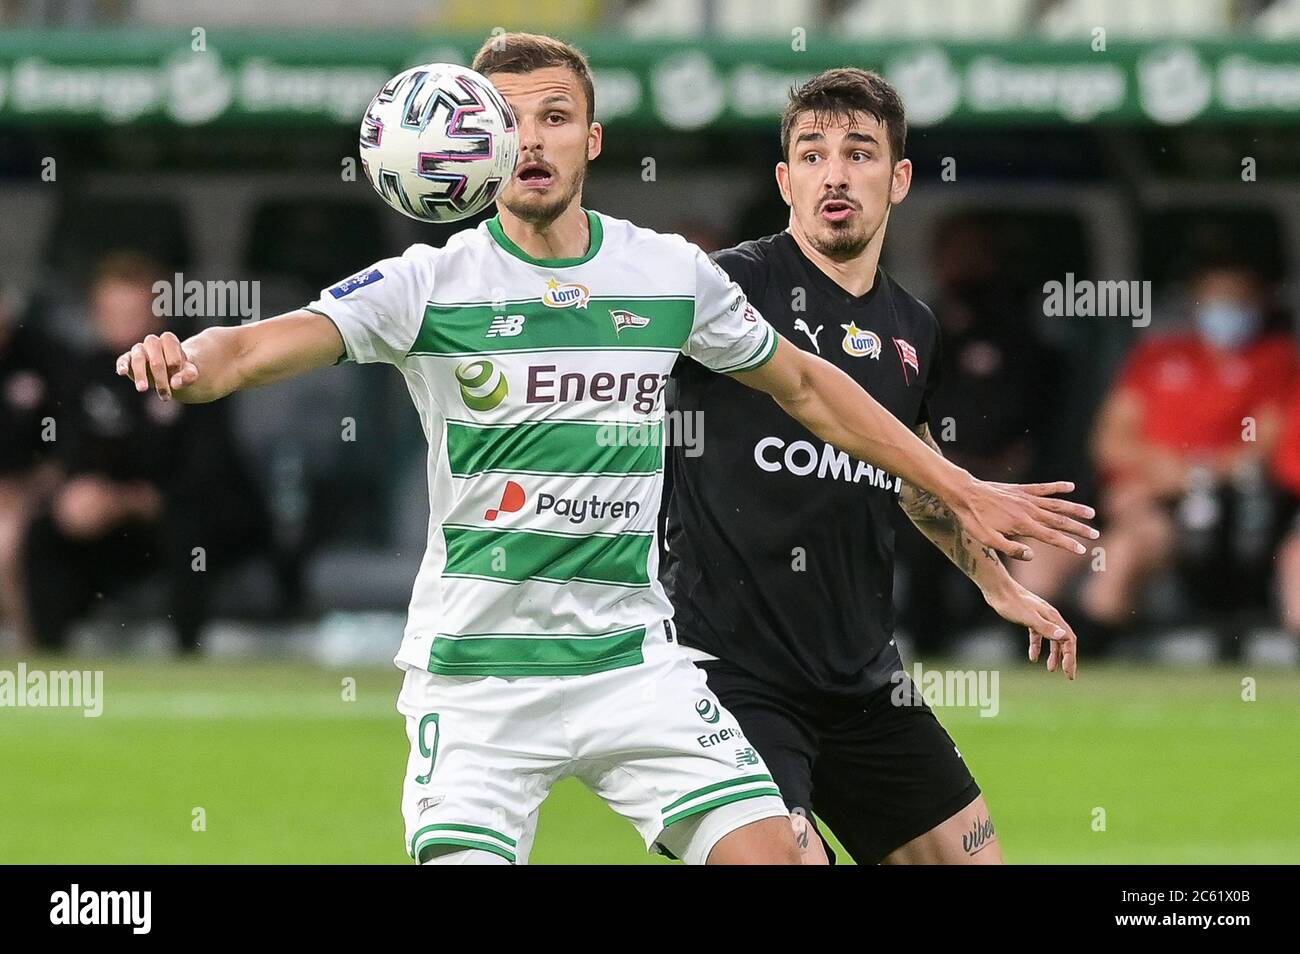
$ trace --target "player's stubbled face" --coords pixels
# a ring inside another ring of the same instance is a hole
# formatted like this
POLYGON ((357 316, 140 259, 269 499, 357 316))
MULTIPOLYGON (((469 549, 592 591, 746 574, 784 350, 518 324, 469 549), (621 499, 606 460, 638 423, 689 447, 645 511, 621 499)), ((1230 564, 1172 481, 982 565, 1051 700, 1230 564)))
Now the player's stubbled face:
POLYGON ((802 232, 821 253, 838 260, 859 255, 879 230, 890 206, 894 164, 891 159, 887 130, 877 119, 860 113, 844 116, 820 117, 810 110, 800 116, 790 134, 788 185, 792 212, 802 232))
POLYGON ((512 213, 525 221, 544 223, 554 220, 580 194, 588 161, 599 153, 599 126, 588 124, 586 95, 578 76, 566 67, 548 67, 525 73, 493 73, 489 77, 513 109, 519 125, 520 151, 515 173, 498 200, 512 213))

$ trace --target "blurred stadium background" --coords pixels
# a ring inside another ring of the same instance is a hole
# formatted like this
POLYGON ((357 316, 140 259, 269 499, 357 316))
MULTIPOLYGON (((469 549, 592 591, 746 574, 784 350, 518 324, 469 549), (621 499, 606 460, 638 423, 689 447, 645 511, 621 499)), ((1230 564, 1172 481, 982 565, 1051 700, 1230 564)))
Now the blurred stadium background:
MULTIPOLYGON (((409 64, 467 60, 493 28, 549 31, 576 42, 591 56, 606 147, 590 174, 585 204, 715 249, 784 228, 786 217, 773 183, 778 117, 790 84, 837 64, 876 68, 900 88, 909 110, 914 188, 890 221, 884 266, 934 308, 946 330, 941 413, 959 422, 946 450, 983 478, 1076 480, 1112 537, 1139 524, 1107 510, 1108 448, 1098 437, 1099 408, 1123 387, 1159 402, 1162 378, 1189 373, 1157 345, 1137 371, 1135 354, 1157 342, 1195 341, 1196 283, 1226 271, 1265 315, 1256 343, 1286 341, 1287 360, 1196 383, 1194 404, 1162 408, 1164 422, 1270 420, 1257 437, 1166 443, 1184 478, 1164 499, 1160 529, 1130 536, 1144 566, 1118 616, 1087 620, 1089 574, 1059 567, 1035 579, 1084 630, 1082 681, 1072 686, 1023 666, 1024 637, 998 624, 967 581, 911 538, 898 577, 901 635, 911 659, 1002 672, 1002 710, 992 719, 965 708, 939 712, 987 791, 1010 861, 1299 861, 1300 601, 1291 525, 1300 491, 1300 414, 1291 413, 1300 268, 1300 0, 384 0, 0 0, 0 608, 0 662, 105 670, 105 716, 0 708, 0 861, 401 861, 396 788, 406 744, 393 705, 399 675, 385 665, 397 643, 427 524, 423 440, 398 374, 353 365, 247 394, 173 422, 148 419, 166 439, 148 460, 125 461, 111 446, 114 416, 151 414, 117 391, 103 361, 144 277, 259 283, 261 317, 297 308, 327 285, 418 240, 439 245, 452 233, 393 215, 351 167, 360 112, 384 80, 409 64), (165 511, 185 517, 186 546, 137 535, 130 552, 61 549, 55 503, 73 475, 113 479, 136 517, 165 511), (1150 328, 1122 318, 1047 316, 1043 284, 1074 279, 1151 281, 1155 306, 1150 328), (38 620, 68 624, 63 639, 14 618, 35 566, 38 620), (179 574, 195 533, 205 541, 205 571, 179 574), (200 640, 195 656, 173 660, 177 626, 200 640), (78 438, 78 415, 102 428, 96 443, 78 438), (207 808, 208 831, 192 832, 192 808, 207 808), (48 418, 67 426, 53 442, 41 434, 48 418)), ((578 787, 562 785, 545 808, 536 861, 644 861, 635 833, 578 787)), ((166 318, 178 333, 239 315, 166 318)))

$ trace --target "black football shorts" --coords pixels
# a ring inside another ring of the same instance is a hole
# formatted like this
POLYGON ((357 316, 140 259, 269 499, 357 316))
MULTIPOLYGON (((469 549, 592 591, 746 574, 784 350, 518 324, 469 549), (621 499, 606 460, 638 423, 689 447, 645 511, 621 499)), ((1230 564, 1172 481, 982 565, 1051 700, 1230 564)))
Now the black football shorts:
POLYGON ((723 661, 703 661, 696 664, 707 673, 708 686, 738 721, 747 738, 767 764, 789 808, 822 820, 858 864, 878 864, 890 853, 961 811, 981 794, 955 744, 908 679, 903 685, 889 684, 857 700, 794 701, 787 693, 723 661), (895 695, 911 704, 896 705, 895 695))

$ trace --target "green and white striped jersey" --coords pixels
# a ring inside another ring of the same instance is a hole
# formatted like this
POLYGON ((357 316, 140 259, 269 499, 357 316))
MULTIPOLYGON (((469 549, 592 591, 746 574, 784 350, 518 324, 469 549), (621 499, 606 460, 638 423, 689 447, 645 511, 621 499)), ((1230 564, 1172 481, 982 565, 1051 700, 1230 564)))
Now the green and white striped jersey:
POLYGON ((680 352, 719 372, 753 370, 775 354, 777 335, 738 288, 700 249, 682 239, 589 211, 590 247, 581 258, 536 260, 510 241, 496 219, 455 235, 443 250, 417 244, 326 290, 308 307, 335 321, 352 361, 393 363, 403 373, 427 437, 431 517, 427 548, 416 580, 398 665, 449 675, 575 675, 638 665, 646 639, 665 640, 663 621, 673 613, 657 579, 656 531, 664 454, 663 387, 680 352))

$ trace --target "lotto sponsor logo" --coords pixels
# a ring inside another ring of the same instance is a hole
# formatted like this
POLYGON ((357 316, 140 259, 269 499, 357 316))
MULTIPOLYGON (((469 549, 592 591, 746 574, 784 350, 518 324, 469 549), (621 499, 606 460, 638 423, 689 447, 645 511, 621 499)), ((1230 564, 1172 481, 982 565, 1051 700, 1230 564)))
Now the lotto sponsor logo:
POLYGON ((803 440, 787 442, 777 437, 764 437, 756 443, 753 454, 755 463, 761 470, 772 473, 785 471, 798 476, 814 476, 820 479, 838 479, 857 484, 865 481, 872 487, 900 492, 902 479, 862 461, 856 461, 845 452, 824 443, 819 451, 811 442, 803 440))
POLYGON ((542 302, 549 307, 556 308, 566 308, 570 307, 587 308, 589 293, 587 286, 577 283, 561 283, 551 278, 547 283, 547 288, 542 297, 542 302))
POLYGON ((872 331, 858 328, 855 323, 839 325, 845 332, 841 345, 844 352, 855 357, 867 357, 872 359, 879 360, 882 348, 882 344, 879 335, 872 331))

